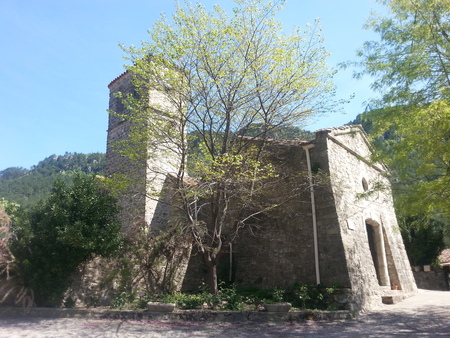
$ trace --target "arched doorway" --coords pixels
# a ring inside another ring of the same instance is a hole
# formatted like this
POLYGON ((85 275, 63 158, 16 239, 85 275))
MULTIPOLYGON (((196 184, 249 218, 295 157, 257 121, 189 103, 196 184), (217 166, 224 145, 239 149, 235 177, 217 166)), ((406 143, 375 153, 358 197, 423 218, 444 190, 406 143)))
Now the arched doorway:
POLYGON ((383 231, 382 226, 378 222, 368 219, 366 222, 366 227, 368 238, 369 245, 371 254, 377 277, 380 286, 390 286, 390 281, 387 261, 386 254, 383 231))

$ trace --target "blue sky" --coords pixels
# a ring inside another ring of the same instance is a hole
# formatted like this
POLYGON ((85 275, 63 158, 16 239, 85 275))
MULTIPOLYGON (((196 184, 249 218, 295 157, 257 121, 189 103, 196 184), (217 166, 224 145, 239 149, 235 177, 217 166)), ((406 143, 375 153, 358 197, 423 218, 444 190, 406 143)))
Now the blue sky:
MULTIPOLYGON (((67 152, 89 153, 106 151, 107 112, 109 95, 107 84, 123 72, 124 54, 118 45, 139 45, 141 41, 147 40, 147 31, 159 17, 160 13, 173 14, 175 0, 2 0, 0 4, 0 102, 0 171, 9 167, 20 167, 29 168, 50 155, 61 155, 67 152)), ((373 0, 288 0, 285 8, 277 17, 289 32, 293 26, 302 27, 320 17, 326 49, 332 53, 328 61, 333 68, 342 61, 355 60, 356 51, 364 41, 376 39, 375 33, 363 29, 363 25, 372 10, 379 12, 383 9, 373 0)), ((366 106, 362 103, 375 95, 369 90, 370 79, 354 80, 351 75, 352 70, 340 71, 335 79, 338 97, 344 99, 356 95, 352 102, 344 106, 344 112, 321 117, 306 129, 311 130, 342 125, 354 119, 366 106)), ((205 0, 201 2, 208 6, 217 3, 226 8, 232 8, 232 0, 205 0)))

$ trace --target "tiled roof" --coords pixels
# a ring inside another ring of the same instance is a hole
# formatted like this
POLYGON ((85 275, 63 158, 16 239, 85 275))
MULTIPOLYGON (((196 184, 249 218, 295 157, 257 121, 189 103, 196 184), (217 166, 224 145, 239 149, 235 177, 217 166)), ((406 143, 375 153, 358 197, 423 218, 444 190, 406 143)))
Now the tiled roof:
POLYGON ((362 126, 363 125, 357 124, 353 125, 347 125, 336 127, 325 128, 316 130, 315 132, 318 133, 328 133, 334 131, 344 131, 357 128, 358 129, 365 134, 366 134, 362 126))
POLYGON ((265 139, 248 136, 240 136, 240 140, 241 139, 245 141, 263 142, 267 142, 272 144, 281 145, 294 145, 307 144, 312 142, 298 139, 289 140, 279 139, 269 139, 271 138, 265 139))
POLYGON ((450 265, 450 249, 444 249, 439 256, 439 261, 440 259, 441 264, 446 265, 450 265))
MULTIPOLYGON (((189 186, 194 186, 198 184, 198 180, 194 178, 187 176, 186 174, 183 178, 183 183, 189 186)), ((172 180, 176 180, 178 177, 176 173, 170 172, 166 175, 172 180)))
POLYGON ((124 72, 114 79, 108 84, 108 88, 115 82, 121 78, 122 77, 129 72, 128 70, 124 72))

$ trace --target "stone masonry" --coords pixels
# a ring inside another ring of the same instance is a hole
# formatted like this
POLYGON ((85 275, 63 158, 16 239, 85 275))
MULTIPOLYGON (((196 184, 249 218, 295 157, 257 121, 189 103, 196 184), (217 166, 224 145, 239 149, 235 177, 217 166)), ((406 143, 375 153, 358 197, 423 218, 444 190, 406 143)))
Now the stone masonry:
MULTIPOLYGON (((238 286, 255 286, 261 288, 288 287, 295 283, 332 285, 337 284, 349 290, 349 301, 347 308, 351 310, 368 309, 381 302, 383 295, 390 293, 394 285, 398 294, 408 294, 416 291, 416 286, 397 223, 387 171, 383 164, 372 162, 370 157, 372 152, 366 134, 360 125, 318 130, 314 141, 271 141, 267 147, 268 159, 278 168, 292 173, 291 179, 280 184, 280 189, 273 192, 273 199, 281 198, 287 185, 302 183, 306 188, 293 200, 279 208, 276 215, 262 220, 258 227, 241 233, 239 240, 231 247, 223 265, 223 274, 238 286), (316 172, 327 176, 326 181, 319 184, 314 181, 316 172)), ((163 218, 156 212, 158 204, 145 198, 147 170, 139 170, 132 173, 143 179, 132 195, 124 195, 122 205, 132 211, 124 219, 124 229, 129 229, 133 219, 142 218, 149 225, 156 226, 163 218), (135 194, 141 188, 141 194, 135 194)), ((107 171, 109 175, 127 171, 127 161, 116 153, 113 143, 126 137, 130 125, 110 115, 108 134, 107 171)), ((201 261, 193 247, 188 266, 179 267, 186 273, 179 287, 188 290, 197 290, 206 273, 201 261)), ((123 108, 115 95, 118 91, 130 92, 132 88, 129 73, 124 73, 110 84, 110 110, 123 113, 123 108)), ((160 183, 155 189, 162 189, 160 183)))

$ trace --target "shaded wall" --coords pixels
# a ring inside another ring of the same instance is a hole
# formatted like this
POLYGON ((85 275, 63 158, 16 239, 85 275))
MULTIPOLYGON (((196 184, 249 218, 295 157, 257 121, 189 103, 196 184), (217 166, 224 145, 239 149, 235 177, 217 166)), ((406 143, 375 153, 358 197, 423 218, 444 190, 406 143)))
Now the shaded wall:
POLYGON ((111 82, 108 87, 110 91, 109 98, 109 111, 107 137, 106 162, 105 172, 107 176, 118 175, 125 175, 120 179, 126 179, 128 183, 132 182, 131 186, 125 191, 120 194, 119 203, 122 209, 120 217, 124 234, 130 236, 136 232, 139 227, 145 226, 145 212, 147 200, 145 195, 146 189, 146 168, 145 163, 141 163, 131 162, 127 157, 120 154, 122 148, 119 142, 127 140, 131 132, 132 122, 125 117, 131 113, 125 109, 121 98, 116 96, 120 93, 127 94, 133 92, 132 73, 127 71, 111 82))
MULTIPOLYGON (((315 285, 316 279, 312 208, 306 154, 303 147, 308 142, 296 141, 272 141, 266 147, 267 160, 273 164, 277 171, 286 176, 267 197, 279 203, 292 194, 292 198, 264 217, 260 217, 257 226, 251 226, 241 230, 238 240, 233 244, 231 258, 229 251, 225 253, 219 271, 219 277, 226 281, 230 279, 239 287, 255 286, 264 289, 279 287, 292 287, 295 283, 315 285)), ((350 286, 344 251, 332 193, 328 179, 322 175, 313 181, 317 201, 316 210, 321 215, 318 235, 319 259, 321 282, 328 285, 337 284, 344 287, 350 286)), ((195 285, 206 277, 206 269, 203 264, 201 256, 194 254, 190 264, 183 288, 187 290, 193 290, 195 285)), ((320 158, 316 158, 313 164, 316 175, 321 167, 326 167, 328 158, 324 157, 320 158)))

